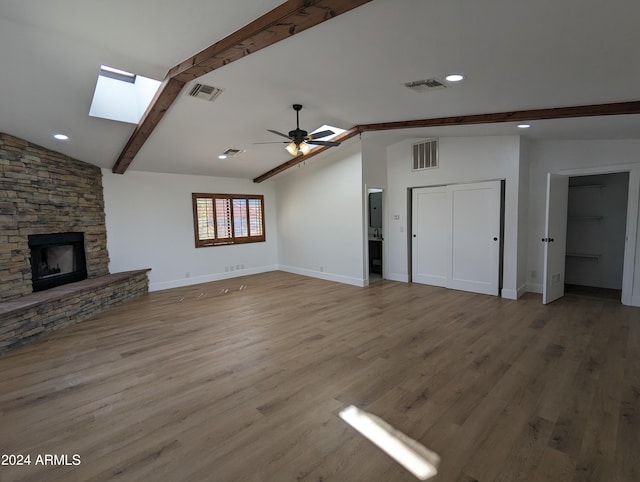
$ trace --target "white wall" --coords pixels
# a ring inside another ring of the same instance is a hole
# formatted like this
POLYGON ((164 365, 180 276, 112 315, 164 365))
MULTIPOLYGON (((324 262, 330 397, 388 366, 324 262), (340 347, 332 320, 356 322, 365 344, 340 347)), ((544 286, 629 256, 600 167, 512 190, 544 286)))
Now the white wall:
POLYGON ((112 174, 109 170, 103 169, 103 180, 107 233, 107 244, 110 260, 110 273, 150 267, 150 291, 216 280, 277 269, 277 240, 275 191, 272 183, 255 184, 251 180, 141 172, 129 170, 125 175, 112 174), (192 192, 255 194, 264 194, 266 242, 237 245, 195 248, 192 203, 192 192))
POLYGON ((518 256, 517 282, 518 292, 518 297, 527 292, 528 270, 528 259, 529 231, 528 227, 529 207, 529 167, 531 155, 531 142, 524 138, 520 138, 520 149, 519 185, 518 198, 518 244, 517 248, 518 256))
POLYGON ((502 296, 516 299, 519 290, 518 281, 518 235, 519 197, 518 193, 520 157, 520 138, 516 136, 500 136, 496 137, 439 138, 439 152, 440 168, 411 172, 411 145, 424 139, 409 139, 390 146, 387 148, 388 168, 387 217, 386 221, 387 265, 387 278, 402 281, 408 281, 409 277, 408 253, 410 220, 408 214, 408 188, 502 179, 506 179, 505 227, 504 250, 503 285, 502 296))
POLYGON ((385 188, 387 184, 387 159, 386 144, 384 140, 379 140, 374 136, 372 137, 370 133, 364 133, 362 144, 362 162, 363 180, 366 187, 371 188, 385 188))
POLYGON ((629 186, 630 205, 627 214, 627 222, 631 229, 627 233, 628 239, 625 251, 626 262, 630 264, 626 281, 631 284, 631 292, 629 298, 623 299, 623 303, 640 307, 640 283, 633 280, 640 280, 640 247, 637 236, 638 214, 638 204, 640 185, 640 140, 549 140, 532 142, 530 154, 529 204, 529 248, 528 265, 529 277, 527 286, 529 291, 542 292, 543 246, 540 240, 544 232, 546 189, 546 176, 548 172, 558 172, 570 175, 583 175, 624 170, 630 171, 629 186))
POLYGON ((362 157, 360 151, 360 142, 352 141, 325 156, 310 159, 306 165, 292 169, 277 181, 278 263, 281 270, 355 285, 364 286, 364 251, 362 177, 362 157))

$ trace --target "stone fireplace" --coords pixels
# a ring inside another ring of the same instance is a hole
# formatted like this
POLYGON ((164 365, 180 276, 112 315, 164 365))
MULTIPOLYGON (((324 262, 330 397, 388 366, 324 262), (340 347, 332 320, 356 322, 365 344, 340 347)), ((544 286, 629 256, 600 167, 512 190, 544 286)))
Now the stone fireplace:
POLYGON ((80 232, 68 232, 51 234, 29 235, 28 240, 30 251, 32 282, 33 291, 35 292, 82 280, 87 278, 86 260, 84 250, 84 235, 80 232))
MULTIPOLYGON (((6 301, 30 294, 40 289, 33 285, 30 237, 63 233, 83 233, 86 265, 86 278, 92 278, 109 274, 108 263, 107 240, 101 170, 96 166, 80 161, 9 135, 0 133, 0 275, 0 302, 6 301)), ((56 266, 49 262, 50 267, 55 270, 56 266)))
POLYGON ((99 167, 69 157, 6 134, 0 133, 0 354, 54 332, 64 327, 87 319, 102 311, 140 296, 148 291, 147 270, 110 274, 101 171, 99 167))

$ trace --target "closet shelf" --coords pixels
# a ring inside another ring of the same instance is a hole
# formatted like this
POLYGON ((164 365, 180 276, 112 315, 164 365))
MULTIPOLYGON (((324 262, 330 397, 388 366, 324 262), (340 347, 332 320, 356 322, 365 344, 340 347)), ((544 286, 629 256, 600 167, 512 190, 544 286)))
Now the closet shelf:
POLYGON ((590 184, 586 185, 581 185, 569 186, 570 189, 598 189, 603 188, 606 186, 603 184, 590 184))
POLYGON ((573 221, 601 221, 603 218, 603 216, 570 216, 569 215, 568 220, 573 221))
POLYGON ((578 258, 592 260, 599 262, 600 257, 601 259, 601 254, 578 253, 577 253, 566 253, 566 257, 578 258))

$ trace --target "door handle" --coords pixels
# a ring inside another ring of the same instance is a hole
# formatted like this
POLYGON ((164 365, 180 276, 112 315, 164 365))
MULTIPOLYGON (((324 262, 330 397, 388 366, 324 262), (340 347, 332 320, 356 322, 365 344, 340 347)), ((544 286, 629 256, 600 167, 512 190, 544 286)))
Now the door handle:
POLYGON ((554 238, 542 238, 541 241, 544 242, 554 242, 554 238))
POLYGON ((496 237, 494 237, 493 240, 496 241, 499 239, 496 237))

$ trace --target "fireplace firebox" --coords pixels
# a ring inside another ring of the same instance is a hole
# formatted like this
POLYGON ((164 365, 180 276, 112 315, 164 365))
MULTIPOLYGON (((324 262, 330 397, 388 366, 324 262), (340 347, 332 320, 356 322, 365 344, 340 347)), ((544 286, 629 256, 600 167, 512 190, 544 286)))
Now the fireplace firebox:
POLYGON ((82 280, 87 278, 86 261, 84 247, 84 234, 79 232, 68 232, 66 233, 42 234, 28 236, 28 242, 31 252, 32 283, 34 292, 41 291, 65 284, 82 280))

